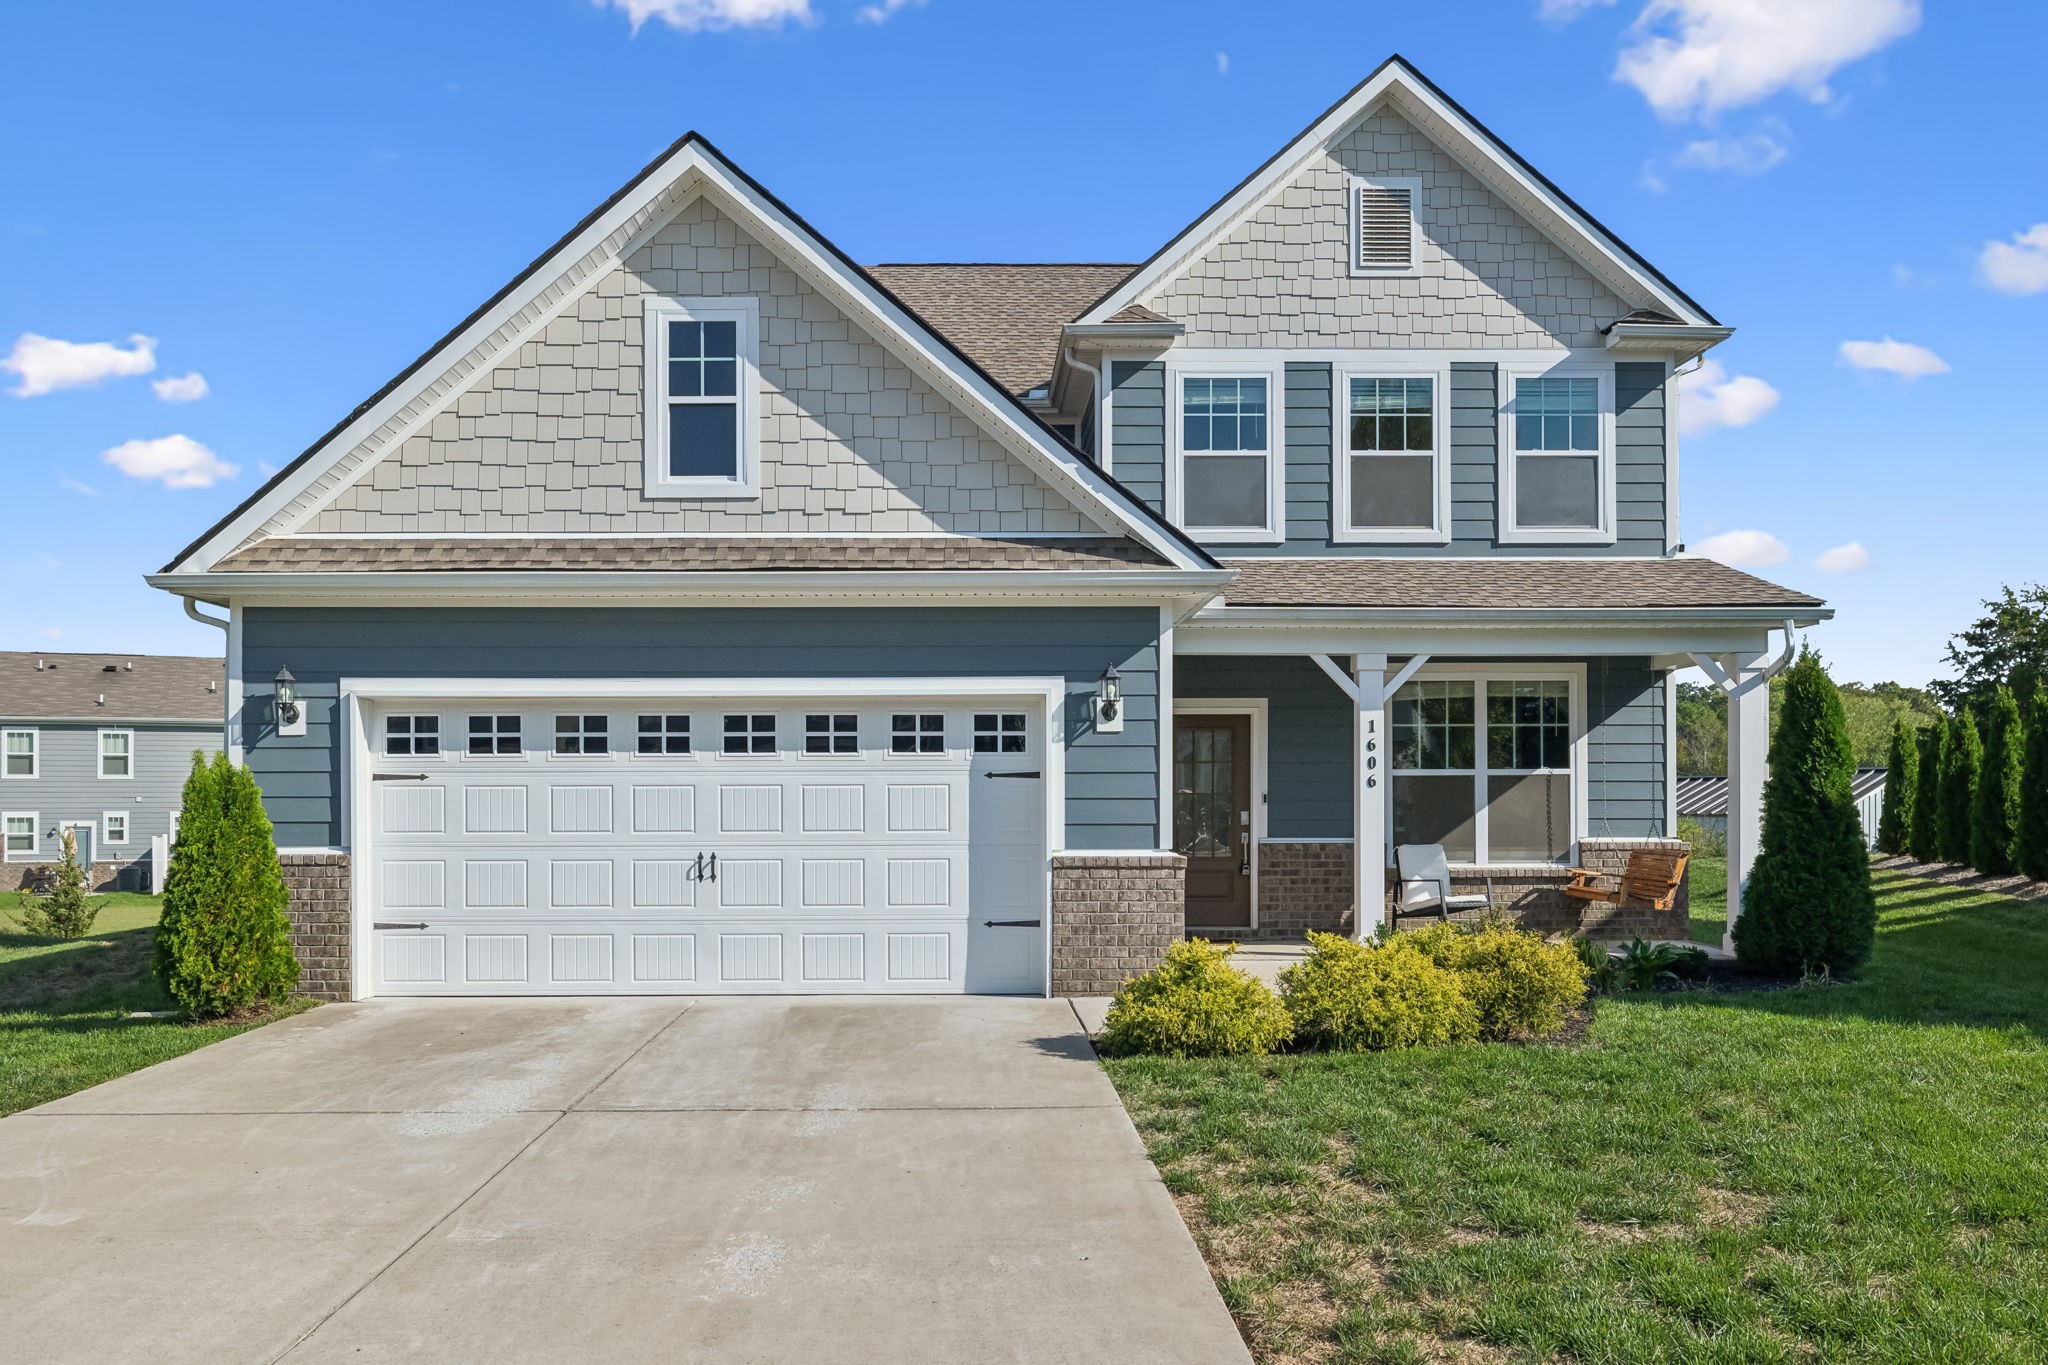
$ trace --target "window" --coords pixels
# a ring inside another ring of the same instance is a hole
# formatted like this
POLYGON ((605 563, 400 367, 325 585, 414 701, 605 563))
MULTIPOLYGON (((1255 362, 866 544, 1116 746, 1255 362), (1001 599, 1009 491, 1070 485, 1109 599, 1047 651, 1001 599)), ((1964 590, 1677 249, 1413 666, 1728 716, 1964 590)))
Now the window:
POLYGON ((1352 180, 1352 273, 1356 275, 1405 275, 1415 273, 1415 212, 1421 196, 1420 178, 1393 177, 1352 180))
POLYGON ((557 714, 555 721, 555 754, 560 755, 601 755, 609 752, 608 717, 600 714, 557 714))
POLYGON ((758 331, 758 304, 752 299, 654 299, 646 301, 644 392, 647 396, 645 483, 648 496, 689 497, 751 496, 757 492, 756 339, 758 331))
POLYGON ((808 714, 806 719, 805 752, 809 754, 852 754, 858 752, 858 718, 854 713, 839 714, 808 714))
POLYGON ((474 756, 510 756, 522 753, 522 732, 521 717, 517 715, 471 715, 469 719, 468 752, 474 756))
POLYGON ((386 718, 385 753, 389 755, 434 755, 440 753, 439 719, 438 715, 393 715, 386 718))
POLYGON ((182 811, 170 811, 167 818, 167 843, 174 846, 177 842, 182 811))
POLYGON ((98 733, 99 755, 99 776, 104 779, 125 779, 133 777, 133 759, 134 735, 132 731, 115 731, 103 730, 98 733))
POLYGON ((31 813, 8 813, 0 817, 0 826, 4 826, 4 856, 7 861, 32 860, 39 856, 39 814, 31 813))
POLYGON ((110 811, 103 812, 101 828, 103 836, 103 842, 110 845, 125 844, 128 840, 128 817, 126 812, 110 811))
POLYGON ((1611 542, 1613 490, 1608 435, 1612 380, 1599 374, 1510 376, 1506 434, 1507 455, 1502 472, 1503 540, 1525 542, 1611 542))
POLYGON ((1021 753, 1027 751, 1027 716, 1022 713, 981 713, 974 716, 973 751, 979 753, 1021 753))
POLYGON ((1178 487, 1179 519, 1183 527, 1221 539, 1238 538, 1273 539, 1276 531, 1278 494, 1271 442, 1270 396, 1273 385, 1269 376, 1188 376, 1181 378, 1180 459, 1178 487))
POLYGON ((1337 538, 1354 541, 1443 543, 1448 462, 1439 458, 1438 375, 1347 375, 1342 381, 1336 489, 1346 519, 1337 538))
POLYGON ((637 752, 644 754, 686 755, 691 753, 690 716, 680 714, 643 714, 638 717, 637 752))
POLYGON ((0 738, 0 751, 4 751, 4 766, 0 766, 0 776, 7 778, 35 778, 38 774, 39 750, 39 733, 32 729, 9 729, 0 738))
POLYGON ((1498 678, 1413 681, 1402 688, 1390 705, 1392 842, 1442 844, 1453 862, 1506 863, 1557 862, 1568 859, 1575 833, 1572 683, 1562 678, 1498 678))
POLYGON ((891 752, 899 754, 932 754, 945 752, 945 718, 944 713, 893 714, 891 725, 891 752))
POLYGON ((772 714, 728 714, 724 716, 723 737, 723 751, 728 755, 758 754, 772 754, 776 748, 776 717, 772 714))

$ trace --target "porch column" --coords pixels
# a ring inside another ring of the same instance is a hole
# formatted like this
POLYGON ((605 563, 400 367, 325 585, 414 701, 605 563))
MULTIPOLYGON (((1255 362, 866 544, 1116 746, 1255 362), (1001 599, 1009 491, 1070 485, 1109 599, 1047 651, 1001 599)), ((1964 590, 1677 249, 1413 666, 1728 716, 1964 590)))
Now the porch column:
POLYGON ((1355 893, 1354 934, 1361 941, 1371 937, 1381 923, 1385 903, 1386 829, 1385 713, 1387 656, 1360 654, 1353 659, 1355 713, 1352 763, 1354 779, 1354 883, 1355 893))
POLYGON ((1727 737, 1728 796, 1726 821, 1727 865, 1726 925, 1723 948, 1734 951, 1733 928, 1742 911, 1744 893, 1760 843, 1764 786, 1767 768, 1769 684, 1762 663, 1762 653, 1729 656, 1724 665, 1732 687, 1729 695, 1727 737))

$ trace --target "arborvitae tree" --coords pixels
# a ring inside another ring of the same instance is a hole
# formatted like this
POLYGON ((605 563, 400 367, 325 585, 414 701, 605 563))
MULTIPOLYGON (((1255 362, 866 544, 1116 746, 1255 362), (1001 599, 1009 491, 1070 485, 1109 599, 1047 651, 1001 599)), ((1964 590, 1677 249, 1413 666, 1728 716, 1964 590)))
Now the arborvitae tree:
POLYGON ((179 834, 168 872, 153 966, 168 995, 198 1017, 217 1017, 287 997, 297 981, 300 969, 291 949, 287 891, 278 862, 273 832, 253 776, 218 753, 210 765, 197 753, 185 788, 179 834))
POLYGON ((1868 959, 1874 940, 1876 909, 1870 883, 1868 851, 1852 792, 1855 763, 1839 694, 1816 654, 1807 648, 1785 676, 1784 705, 1772 738, 1760 846, 1733 935, 1740 958, 1778 972, 1824 970, 1838 974, 1851 973, 1868 959))
POLYGON ((1982 765, 1975 791, 1970 840, 1971 865, 1986 875, 2005 876, 2014 872, 2021 783, 2023 738, 2017 702, 2010 687, 1998 686, 1986 707, 1982 765))
POLYGON ((1939 825, 1942 861, 1954 864, 1967 864, 1970 860, 1971 844, 1970 829, 1974 814, 1975 796, 1983 759, 1982 741, 1975 717, 1967 706, 1951 717, 1942 782, 1943 787, 1939 825))
POLYGON ((2048 682, 2035 685, 2025 714, 2021 784, 2015 861, 2021 874, 2036 880, 2048 880, 2048 682))
POLYGON ((1939 860, 1939 805, 1943 751, 1947 726, 1945 720, 1937 720, 1921 729, 1917 736, 1918 766, 1918 783, 1912 806, 1908 846, 1911 855, 1918 861, 1931 863, 1939 860))
POLYGON ((1880 851, 1895 855, 1905 853, 1909 845, 1912 814, 1917 796, 1919 769, 1919 746, 1915 727, 1901 717, 1894 722, 1887 761, 1886 783, 1876 842, 1880 851))
POLYGON ((88 891, 86 871, 79 864, 76 832, 67 826, 61 834, 61 855, 54 887, 45 895, 23 893, 21 910, 15 920, 28 934, 66 939, 78 939, 89 933, 99 908, 88 891))

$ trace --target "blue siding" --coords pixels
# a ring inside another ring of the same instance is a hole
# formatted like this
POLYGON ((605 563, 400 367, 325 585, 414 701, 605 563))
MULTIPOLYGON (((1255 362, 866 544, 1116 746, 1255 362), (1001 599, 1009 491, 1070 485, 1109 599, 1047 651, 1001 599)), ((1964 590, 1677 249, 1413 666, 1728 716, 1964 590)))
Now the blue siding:
POLYGON ((1163 516, 1165 512, 1166 413, 1163 363, 1118 361, 1111 364, 1111 472, 1130 492, 1163 516))
POLYGON ((100 841, 95 853, 96 862, 130 862, 148 855, 151 837, 168 834, 171 814, 181 809, 183 789, 196 750, 211 756, 223 747, 220 723, 139 724, 110 717, 104 724, 83 725, 37 719, 4 722, 8 729, 26 728, 38 732, 38 775, 34 778, 9 778, 0 783, 0 805, 6 812, 37 813, 40 844, 36 861, 55 861, 61 850, 53 831, 60 822, 91 822, 100 841), (99 732, 102 728, 133 731, 132 776, 124 779, 99 777, 99 732), (116 845, 105 843, 104 817, 107 812, 126 812, 129 828, 126 842, 116 845))
POLYGON ((244 744, 282 845, 338 845, 342 797, 336 741, 335 706, 341 677, 581 678, 1063 676, 1069 681, 1066 844, 1078 848, 1157 848, 1158 612, 1153 608, 509 609, 447 607, 424 609, 248 609, 244 614, 244 744), (280 666, 289 666, 307 703, 307 735, 288 739, 271 733, 268 684, 280 666), (1121 734, 1100 735, 1088 727, 1085 699, 1111 663, 1123 676, 1127 724, 1121 734))
MULTIPOLYGON (((1287 543, 1277 549, 1293 554, 1329 552, 1333 513, 1332 404, 1332 367, 1325 364, 1289 363, 1284 372, 1284 476, 1287 543)), ((1232 546, 1226 553, 1257 552, 1276 547, 1232 546)))
POLYGON ((1643 658, 1594 658, 1587 662, 1588 682, 1586 708, 1589 760, 1589 835, 1596 837, 1653 837, 1666 835, 1668 754, 1666 750, 1665 691, 1661 678, 1643 658))
POLYGON ((1660 363, 1629 362, 1616 365, 1616 396, 1617 552, 1639 555, 1662 555, 1666 549, 1666 452, 1664 366, 1660 363))

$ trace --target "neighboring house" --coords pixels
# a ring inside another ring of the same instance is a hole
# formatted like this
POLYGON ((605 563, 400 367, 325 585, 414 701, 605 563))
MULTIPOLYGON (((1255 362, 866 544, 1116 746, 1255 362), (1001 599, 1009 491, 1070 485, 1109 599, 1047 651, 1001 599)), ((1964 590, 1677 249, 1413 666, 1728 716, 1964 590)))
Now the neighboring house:
POLYGON ((144 870, 155 837, 173 835, 193 752, 217 753, 222 747, 225 672, 221 658, 59 653, 0 653, 0 823, 4 823, 4 862, 0 862, 0 891, 17 889, 30 869, 60 861, 64 829, 76 832, 80 862, 91 864, 91 886, 114 888, 123 868, 138 867, 133 889, 148 889, 144 870))
MULTIPOLYGON (((1726 834, 1729 786, 1726 775, 1680 776, 1676 796, 1678 815, 1696 820, 1706 829, 1726 834)), ((1866 842, 1875 849, 1877 831, 1881 819, 1887 771, 1885 767, 1858 767, 1852 780, 1852 793, 1866 842)))
MULTIPOLYGON (((1560 869, 1672 835, 1672 672, 1703 658, 1734 688, 1766 670, 1773 631, 1828 617, 1820 601, 1679 551, 1674 372, 1730 332, 1410 67, 1392 60, 1143 265, 859 265, 696 134, 683 138, 151 582, 226 611, 234 748, 256 771, 286 854, 310 988, 345 994, 1107 990, 1183 935, 1367 931, 1382 918, 1392 844, 1439 841, 1535 925, 1576 928, 1560 869)), ((1763 686, 1731 704, 1732 757, 1751 817, 1762 780, 1763 686)))

